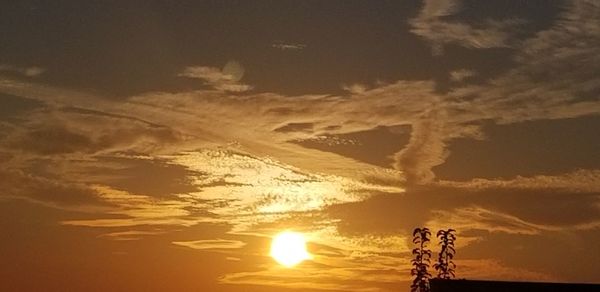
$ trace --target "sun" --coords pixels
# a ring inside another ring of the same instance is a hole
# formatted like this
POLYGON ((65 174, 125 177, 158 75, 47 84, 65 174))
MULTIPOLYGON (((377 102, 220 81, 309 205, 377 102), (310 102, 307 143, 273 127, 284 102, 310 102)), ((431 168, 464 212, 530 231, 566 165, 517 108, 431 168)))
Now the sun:
POLYGON ((276 235, 272 240, 270 254, 278 263, 286 267, 291 267, 296 265, 303 261, 311 258, 311 257, 306 248, 306 241, 304 235, 300 233, 291 231, 285 231, 276 235))

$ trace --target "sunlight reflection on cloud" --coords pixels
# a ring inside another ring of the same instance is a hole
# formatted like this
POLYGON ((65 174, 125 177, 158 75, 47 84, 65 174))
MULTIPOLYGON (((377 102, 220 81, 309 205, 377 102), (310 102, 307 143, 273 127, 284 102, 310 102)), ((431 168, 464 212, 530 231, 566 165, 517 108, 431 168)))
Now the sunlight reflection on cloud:
POLYGON ((196 152, 190 152, 170 157, 176 163, 185 166, 194 171, 211 174, 210 176, 198 178, 195 183, 198 187, 202 188, 202 192, 195 194, 203 199, 227 201, 224 206, 212 209, 211 212, 221 215, 230 215, 295 212, 302 212, 321 209, 329 205, 362 200, 366 198, 366 194, 356 191, 368 189, 396 192, 403 192, 402 188, 386 187, 355 181, 339 176, 315 174, 308 174, 288 165, 284 165, 270 158, 256 158, 248 155, 227 150, 205 150, 196 152))

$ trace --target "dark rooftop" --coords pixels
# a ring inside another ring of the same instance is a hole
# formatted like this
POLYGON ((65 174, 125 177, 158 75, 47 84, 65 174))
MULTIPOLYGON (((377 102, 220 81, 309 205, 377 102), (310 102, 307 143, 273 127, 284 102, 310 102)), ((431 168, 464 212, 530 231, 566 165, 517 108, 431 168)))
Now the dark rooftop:
POLYGON ((440 292, 463 291, 477 292, 480 291, 490 292, 499 291, 509 291, 546 292, 550 291, 554 292, 565 291, 600 291, 600 284, 586 284, 564 283, 529 282, 490 281, 478 280, 450 280, 432 279, 430 282, 431 292, 440 292))

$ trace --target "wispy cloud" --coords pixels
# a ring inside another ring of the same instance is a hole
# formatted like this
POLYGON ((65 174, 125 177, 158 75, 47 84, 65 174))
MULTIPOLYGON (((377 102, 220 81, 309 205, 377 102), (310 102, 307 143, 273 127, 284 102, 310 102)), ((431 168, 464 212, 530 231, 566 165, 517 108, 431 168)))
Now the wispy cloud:
POLYGON ((0 190, 1 188, 0 198, 9 199, 21 199, 43 204, 47 206, 78 210, 99 211, 111 209, 111 204, 103 200, 98 192, 84 183, 62 180, 45 177, 26 171, 14 169, 4 169, 0 168, 0 190))
POLYGON ((10 72, 17 73, 24 76, 29 77, 36 77, 42 74, 46 71, 46 69, 41 67, 35 66, 26 67, 22 67, 5 64, 0 64, 0 72, 4 71, 6 72, 10 72))
POLYGON ((151 231, 133 230, 128 230, 130 231, 125 231, 106 233, 99 236, 101 238, 106 238, 119 241, 123 241, 140 240, 148 236, 158 235, 167 232, 158 230, 151 231))
POLYGON ((213 67, 199 66, 186 67, 185 70, 178 75, 182 77, 193 78, 203 80, 208 85, 220 91, 233 92, 243 92, 251 90, 254 87, 239 82, 244 73, 244 69, 238 64, 234 70, 226 70, 228 67, 221 69, 213 67))
POLYGON ((448 211, 437 210, 433 212, 433 218, 425 224, 436 230, 451 227, 463 232, 476 230, 480 231, 497 232, 501 232, 513 234, 527 234, 531 235, 538 234, 544 230, 550 230, 551 227, 533 224, 514 216, 474 206, 456 209, 448 211))
POLYGON ((18 153, 20 157, 33 157, 51 159, 61 155, 63 159, 67 156, 81 158, 86 155, 100 155, 104 153, 114 153, 124 151, 147 152, 154 151, 171 143, 187 139, 176 131, 168 127, 149 122, 130 116, 114 114, 88 109, 54 104, 50 101, 26 112, 27 117, 20 120, 6 121, 0 128, 2 135, 0 139, 0 148, 9 153, 18 153))
POLYGON ((418 16, 409 22, 413 27, 411 31, 429 41, 432 46, 432 51, 434 55, 439 55, 443 54, 445 45, 451 44, 455 44, 471 48, 484 48, 507 47, 511 46, 511 31, 514 31, 521 21, 514 19, 508 19, 499 21, 490 19, 476 27, 470 24, 457 21, 450 21, 445 17, 459 12, 462 6, 462 1, 458 0, 426 0, 421 11, 418 16))
POLYGON ((360 84, 352 84, 350 85, 343 85, 342 88, 343 90, 347 91, 352 94, 364 94, 367 90, 368 89, 366 85, 360 84))
POLYGON ((288 43, 279 41, 274 43, 270 46, 273 48, 281 50, 294 50, 292 51, 302 50, 306 48, 307 47, 306 44, 296 43, 288 43))
POLYGON ((61 223, 65 225, 93 227, 121 227, 142 226, 146 225, 155 226, 192 226, 201 222, 216 221, 207 214, 204 216, 200 215, 192 216, 191 207, 197 204, 193 201, 182 199, 158 200, 148 196, 133 194, 123 191, 110 188, 106 186, 97 185, 92 188, 97 191, 105 202, 108 202, 116 207, 106 212, 114 216, 113 218, 90 219, 76 220, 66 220, 61 223))
POLYGON ((501 188, 530 189, 536 189, 540 190, 544 189, 563 190, 574 192, 600 192, 600 170, 578 170, 565 174, 552 176, 548 175, 538 175, 530 177, 517 176, 515 179, 484 179, 476 178, 466 182, 441 181, 437 183, 442 186, 449 186, 474 190, 482 189, 501 188))
POLYGON ((465 69, 459 69, 450 72, 450 80, 454 82, 460 82, 475 75, 475 72, 471 70, 465 69))
POLYGON ((238 249, 244 247, 246 243, 236 240, 231 240, 216 239, 212 240, 206 240, 184 241, 176 241, 171 243, 177 245, 201 250, 206 249, 212 250, 213 249, 238 249))

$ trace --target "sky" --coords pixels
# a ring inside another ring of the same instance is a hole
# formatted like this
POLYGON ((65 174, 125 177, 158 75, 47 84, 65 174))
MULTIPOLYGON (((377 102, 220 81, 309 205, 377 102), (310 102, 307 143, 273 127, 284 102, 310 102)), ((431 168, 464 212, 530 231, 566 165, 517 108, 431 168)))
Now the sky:
POLYGON ((600 252, 600 88, 600 2, 592 0, 560 1, 495 1, 428 0, 412 1, 19 1, 0 4, 0 254, 0 291, 29 291, 409 291, 413 228, 457 229, 457 278, 600 283, 600 252), (268 255, 272 237, 283 230, 304 233, 311 258, 292 268, 282 267, 268 255))

